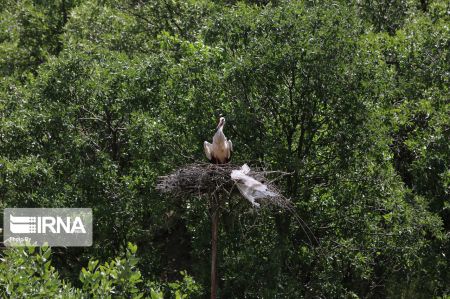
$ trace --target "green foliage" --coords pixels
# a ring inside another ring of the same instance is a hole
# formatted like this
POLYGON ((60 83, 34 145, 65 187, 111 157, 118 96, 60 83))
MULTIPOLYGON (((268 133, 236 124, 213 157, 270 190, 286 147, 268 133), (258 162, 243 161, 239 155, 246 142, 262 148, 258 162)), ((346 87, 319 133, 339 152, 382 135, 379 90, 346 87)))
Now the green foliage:
POLYGON ((117 258, 109 262, 105 262, 103 265, 98 265, 98 260, 90 260, 87 269, 82 268, 80 275, 80 280, 83 284, 83 291, 95 297, 106 297, 111 295, 125 297, 141 298, 143 294, 139 294, 138 283, 142 282, 141 273, 136 269, 137 259, 134 255, 137 249, 135 245, 129 244, 128 249, 124 258, 117 258))
POLYGON ((63 0, 59 1, 33 1, 29 0, 19 1, 15 1, 3 0, 1 6, 2 20, 0 24, 3 36, 0 37, 0 71, 2 75, 8 75, 15 74, 20 77, 23 73, 32 72, 34 73, 39 65, 44 62, 52 55, 57 55, 61 50, 63 46, 60 39, 64 26, 67 21, 70 9, 74 7, 78 1, 63 0))
POLYGON ((1 259, 0 268, 0 293, 1 297, 27 298, 31 297, 36 298, 54 298, 81 297, 81 293, 75 289, 68 283, 60 279, 59 274, 51 264, 51 258, 50 260, 51 251, 49 247, 41 247, 37 251, 35 247, 28 247, 23 249, 10 249, 5 252, 1 259))
MULTIPOLYGON (((126 298, 145 298, 160 299, 164 298, 163 286, 150 282, 143 283, 141 273, 136 267, 138 260, 136 256, 137 246, 129 243, 125 255, 100 265, 98 260, 89 260, 87 268, 83 267, 79 276, 81 287, 77 288, 61 279, 59 274, 51 264, 51 251, 49 247, 40 247, 36 253, 36 247, 29 247, 17 249, 9 249, 4 253, 0 265, 0 295, 4 297, 25 298, 111 298, 115 297, 126 298)), ((199 287, 192 278, 183 272, 183 281, 169 282, 166 293, 172 298, 185 298, 199 293, 199 287)))
POLYGON ((219 235, 219 294, 221 298, 384 297, 421 298, 444 297, 449 295, 450 170, 449 91, 449 18, 447 1, 194 1, 188 0, 140 1, 4 1, 0 2, 0 207, 92 207, 95 216, 94 245, 90 248, 60 248, 49 263, 49 249, 6 250, 0 268, 0 295, 23 297, 197 297, 209 290, 210 222, 205 201, 188 197, 181 203, 154 191, 157 178, 185 163, 204 159, 201 144, 212 136, 218 114, 227 116, 225 131, 235 146, 233 161, 292 173, 277 183, 296 208, 294 213, 272 211, 249 212, 246 201, 231 200, 222 211, 219 235))

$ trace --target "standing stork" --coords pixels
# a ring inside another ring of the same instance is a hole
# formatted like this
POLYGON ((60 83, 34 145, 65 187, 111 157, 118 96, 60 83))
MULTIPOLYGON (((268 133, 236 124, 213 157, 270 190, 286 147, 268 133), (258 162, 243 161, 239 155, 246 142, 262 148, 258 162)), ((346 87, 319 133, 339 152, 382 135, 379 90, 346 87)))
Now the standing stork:
POLYGON ((220 117, 216 132, 213 138, 213 142, 212 144, 204 140, 204 151, 206 156, 210 162, 217 164, 224 164, 229 162, 231 157, 231 153, 233 149, 231 140, 227 140, 227 139, 223 132, 223 128, 225 124, 225 117, 220 117))
MULTIPOLYGON (((204 152, 209 161, 216 164, 224 164, 229 162, 231 157, 232 147, 232 142, 227 139, 223 132, 223 128, 225 124, 225 117, 220 117, 216 132, 213 138, 212 144, 204 140, 204 152)), ((211 299, 216 299, 217 291, 217 254, 218 230, 220 209, 220 200, 214 195, 210 198, 211 216, 211 294, 211 299)))

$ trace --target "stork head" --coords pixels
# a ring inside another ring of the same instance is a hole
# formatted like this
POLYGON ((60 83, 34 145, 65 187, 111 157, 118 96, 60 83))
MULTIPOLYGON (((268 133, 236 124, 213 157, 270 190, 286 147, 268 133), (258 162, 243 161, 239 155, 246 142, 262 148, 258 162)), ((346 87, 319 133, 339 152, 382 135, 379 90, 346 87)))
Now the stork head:
POLYGON ((225 122, 225 118, 224 117, 220 117, 219 122, 216 129, 218 129, 224 126, 225 122))

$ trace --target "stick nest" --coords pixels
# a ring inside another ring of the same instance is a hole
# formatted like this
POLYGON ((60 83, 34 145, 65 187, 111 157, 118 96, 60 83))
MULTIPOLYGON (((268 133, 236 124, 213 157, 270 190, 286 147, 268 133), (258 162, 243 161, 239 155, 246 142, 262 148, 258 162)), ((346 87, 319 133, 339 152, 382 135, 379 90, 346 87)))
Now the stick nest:
MULTIPOLYGON (((238 196, 243 197, 235 185, 235 181, 231 179, 231 171, 241 169, 241 165, 227 164, 193 163, 180 168, 168 175, 159 177, 158 183, 156 189, 163 193, 169 193, 173 196, 182 199, 189 195, 202 197, 209 196, 213 196, 221 194, 225 194, 229 196, 238 196)), ((259 203, 265 205, 272 205, 280 207, 284 209, 290 209, 291 205, 290 201, 284 197, 274 182, 284 176, 288 175, 288 173, 277 171, 269 171, 259 168, 252 168, 248 175, 268 186, 269 190, 276 194, 276 196, 258 199, 259 203)))

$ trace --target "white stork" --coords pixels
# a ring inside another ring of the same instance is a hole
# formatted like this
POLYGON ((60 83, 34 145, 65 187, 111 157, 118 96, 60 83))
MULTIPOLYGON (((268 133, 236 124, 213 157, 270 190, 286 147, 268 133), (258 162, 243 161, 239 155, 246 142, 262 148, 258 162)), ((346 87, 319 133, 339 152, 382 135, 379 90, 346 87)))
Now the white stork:
POLYGON ((223 128, 225 124, 225 117, 220 117, 219 123, 217 127, 217 131, 213 137, 213 142, 212 144, 204 140, 204 150, 205 154, 209 161, 216 164, 224 164, 230 161, 231 153, 233 149, 231 140, 227 140, 227 139, 223 132, 223 128))

